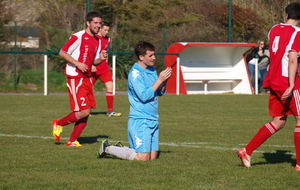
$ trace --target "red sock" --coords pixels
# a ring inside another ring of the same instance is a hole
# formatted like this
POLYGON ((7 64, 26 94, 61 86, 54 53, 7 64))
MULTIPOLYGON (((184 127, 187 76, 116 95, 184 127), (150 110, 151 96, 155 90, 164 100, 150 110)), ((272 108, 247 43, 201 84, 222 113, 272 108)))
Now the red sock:
POLYGON ((107 112, 109 112, 113 111, 113 107, 114 97, 112 92, 106 92, 106 96, 107 106, 107 112))
POLYGON ((296 164, 300 166, 300 126, 296 126, 294 132, 294 142, 296 153, 296 164))
POLYGON ((58 121, 57 124, 58 125, 63 126, 67 125, 71 123, 77 122, 80 118, 77 114, 77 112, 72 112, 66 116, 58 121))
POLYGON ((73 129, 72 133, 71 133, 69 141, 73 142, 77 140, 84 129, 86 127, 87 123, 87 119, 85 118, 83 119, 82 119, 76 122, 73 129))
POLYGON ((276 132, 276 128, 270 122, 262 126, 256 134, 247 145, 245 148, 246 148, 246 153, 249 155, 251 155, 254 150, 255 150, 263 143, 272 135, 276 132))

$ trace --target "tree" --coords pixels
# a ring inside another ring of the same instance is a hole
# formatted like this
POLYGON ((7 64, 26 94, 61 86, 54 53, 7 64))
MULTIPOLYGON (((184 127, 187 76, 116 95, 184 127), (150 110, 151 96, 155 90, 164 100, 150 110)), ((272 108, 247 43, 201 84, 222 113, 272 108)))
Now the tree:
MULTIPOLYGON (((212 1, 202 0, 103 0, 99 1, 91 1, 91 11, 97 11, 103 13, 103 20, 109 21, 113 24, 110 32, 111 42, 109 51, 114 52, 132 52, 135 45, 139 40, 144 40, 152 43, 157 47, 156 52, 163 52, 165 48, 176 42, 226 42, 228 30, 228 12, 227 8, 228 0, 216 0, 212 1)), ((69 36, 75 32, 85 28, 86 0, 0 0, 0 16, 1 20, 0 35, 2 41, 14 36, 12 32, 5 34, 4 25, 11 24, 17 21, 18 27, 39 27, 40 51, 59 51, 61 47, 67 40, 69 36)), ((291 2, 291 0, 232 0, 233 4, 233 10, 232 14, 233 22, 233 42, 255 42, 259 39, 266 39, 268 31, 273 25, 284 21, 285 16, 284 11, 285 6, 291 2)), ((117 60, 119 71, 117 71, 119 77, 126 77, 129 67, 135 59, 133 55, 120 55, 117 60)), ((64 63, 59 57, 51 56, 51 69, 62 70, 64 63)), ((38 56, 32 59, 29 55, 30 60, 23 59, 19 62, 24 65, 34 59, 36 63, 42 62, 38 56)), ((163 66, 163 59, 158 59, 158 66, 163 66)), ((6 64, 11 66, 12 59, 6 60, 6 64)), ((18 59, 21 59, 22 55, 18 55, 18 59)), ((6 59, 1 59, 1 63, 6 59)), ((6 47, 2 44, 1 48, 6 47)))
MULTIPOLYGON (((266 21, 262 18, 255 12, 250 9, 241 7, 237 5, 233 4, 232 7, 232 19, 233 33, 233 37, 234 41, 239 42, 249 42, 249 41, 254 39, 256 40, 266 36, 264 33, 263 29, 266 24, 266 21)), ((212 11, 210 14, 212 18, 215 18, 216 24, 217 24, 222 27, 227 28, 228 28, 228 4, 223 4, 223 5, 216 7, 215 11, 212 11)))
MULTIPOLYGON (((103 19, 112 22, 113 25, 109 34, 111 38, 110 51, 121 52, 132 52, 136 43, 141 40, 148 41, 154 44, 157 52, 163 52, 163 27, 170 25, 181 25, 198 21, 201 15, 193 13, 188 14, 183 12, 179 13, 174 11, 180 9, 188 4, 188 2, 184 0, 151 0, 153 1, 145 0, 104 0, 93 5, 95 10, 99 10, 103 15, 103 19), (176 13, 171 15, 170 12, 176 13)), ((123 69, 124 64, 131 65, 135 59, 131 55, 129 60, 128 58, 126 64, 123 59, 122 63, 117 63, 119 68, 123 70, 117 73, 123 72, 122 76, 127 75, 128 71, 123 69)), ((163 66, 163 60, 158 60, 157 67, 163 66)), ((119 61, 122 56, 118 56, 118 61, 119 61)), ((131 67, 125 67, 129 69, 131 67)))

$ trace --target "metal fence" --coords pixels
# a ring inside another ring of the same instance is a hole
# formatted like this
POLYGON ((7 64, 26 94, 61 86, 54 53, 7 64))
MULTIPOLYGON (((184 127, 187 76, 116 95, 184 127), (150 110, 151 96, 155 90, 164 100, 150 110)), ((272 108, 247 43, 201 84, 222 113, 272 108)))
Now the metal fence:
MULTIPOLYGON (((17 55, 20 54, 41 54, 43 55, 43 59, 44 77, 44 94, 45 96, 48 95, 48 55, 51 54, 58 54, 58 52, 51 52, 39 51, 41 52, 35 51, 0 51, 0 54, 13 54, 14 56, 14 64, 13 69, 14 77, 14 89, 17 89, 17 55)), ((135 53, 133 52, 109 52, 110 55, 112 55, 112 67, 113 83, 114 89, 113 88, 113 93, 115 96, 116 79, 117 55, 132 55, 135 53)), ((179 58, 179 54, 175 53, 163 53, 157 52, 159 53, 155 53, 155 55, 176 55, 178 58, 177 62, 179 63, 180 62, 179 58)), ((177 73, 177 77, 179 80, 179 73, 177 73)), ((176 65, 179 67, 179 64, 176 65)), ((179 82, 178 81, 178 86, 179 86, 179 82)), ((178 93, 179 91, 179 87, 178 88, 178 93)), ((179 71, 179 69, 176 70, 179 71)))

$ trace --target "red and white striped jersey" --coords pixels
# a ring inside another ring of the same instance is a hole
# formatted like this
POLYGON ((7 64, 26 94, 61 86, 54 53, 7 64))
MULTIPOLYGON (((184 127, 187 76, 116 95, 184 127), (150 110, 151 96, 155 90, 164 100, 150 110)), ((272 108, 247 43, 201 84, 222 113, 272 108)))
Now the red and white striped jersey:
POLYGON ((86 64, 89 68, 88 72, 84 73, 83 73, 74 65, 70 63, 66 63, 66 66, 65 75, 70 78, 76 78, 87 77, 91 76, 91 67, 95 59, 101 58, 100 57, 100 50, 101 44, 99 38, 96 36, 91 36, 83 30, 72 35, 68 41, 66 43, 61 49, 63 51, 67 53, 73 57, 74 59, 78 61, 86 64))
MULTIPOLYGON (((289 61, 288 57, 289 51, 293 51, 300 52, 300 28, 289 24, 280 24, 273 26, 269 32, 268 36, 269 40, 270 64, 268 72, 263 85, 264 88, 269 87, 273 90, 285 90, 289 87, 288 72, 288 61, 289 61)), ((300 83, 299 74, 297 74, 295 85, 294 89, 300 89, 300 83)))
MULTIPOLYGON (((97 70, 96 75, 100 75, 102 74, 110 71, 110 68, 109 68, 107 60, 104 60, 103 62, 96 66, 96 67, 97 70)), ((108 47, 110 40, 109 36, 103 37, 99 35, 96 36, 100 39, 101 43, 101 50, 99 51, 106 50, 108 51, 108 47)))

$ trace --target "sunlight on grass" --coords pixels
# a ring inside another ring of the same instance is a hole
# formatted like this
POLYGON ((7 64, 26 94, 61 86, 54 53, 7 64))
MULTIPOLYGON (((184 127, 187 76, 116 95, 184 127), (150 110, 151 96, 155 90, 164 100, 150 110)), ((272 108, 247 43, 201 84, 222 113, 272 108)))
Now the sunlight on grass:
POLYGON ((285 129, 274 135, 253 153, 252 162, 252 167, 248 169, 242 167, 239 159, 236 155, 236 150, 244 146, 252 137, 262 125, 270 121, 267 111, 268 95, 196 95, 186 96, 166 95, 160 98, 159 103, 160 125, 160 156, 157 160, 146 162, 129 161, 109 158, 105 159, 96 159, 96 153, 102 139, 106 138, 113 142, 120 140, 128 147, 127 134, 127 123, 129 107, 127 95, 116 95, 115 100, 115 109, 124 115, 119 118, 110 118, 105 116, 105 96, 99 95, 97 99, 98 108, 93 110, 88 125, 78 140, 85 146, 78 148, 64 146, 72 130, 73 125, 66 126, 62 134, 62 139, 60 143, 55 141, 51 136, 51 120, 60 118, 69 113, 68 97, 64 95, 42 96, 4 95, 0 97, 1 114, 0 148, 1 152, 0 161, 0 189, 181 189, 295 189, 298 185, 298 173, 294 171, 295 157, 293 142, 294 119, 290 118, 285 129))

